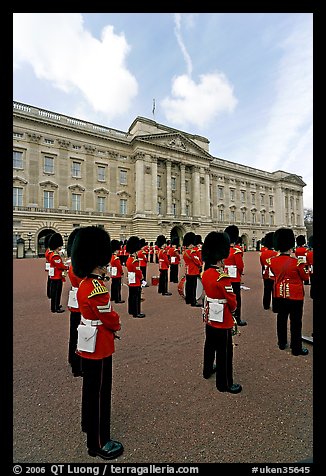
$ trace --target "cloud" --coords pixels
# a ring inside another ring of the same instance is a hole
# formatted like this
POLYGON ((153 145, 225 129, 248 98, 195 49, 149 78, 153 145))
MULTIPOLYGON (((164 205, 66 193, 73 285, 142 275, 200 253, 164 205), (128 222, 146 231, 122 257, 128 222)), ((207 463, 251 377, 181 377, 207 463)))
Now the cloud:
POLYGON ((183 127, 188 126, 194 126, 202 128, 208 125, 215 119, 217 115, 226 111, 231 113, 236 106, 237 101, 233 94, 233 88, 222 73, 209 73, 200 75, 198 84, 186 75, 181 75, 173 79, 172 84, 172 97, 166 97, 161 102, 161 106, 168 121, 173 124, 183 127))
POLYGON ((81 93, 83 98, 96 112, 102 113, 110 120, 127 112, 133 99, 138 94, 138 85, 136 79, 127 68, 126 61, 130 48, 123 34, 117 36, 112 26, 107 26, 103 29, 101 39, 96 39, 84 28, 82 15, 78 13, 15 13, 13 17, 13 59, 14 69, 20 68, 25 63, 30 64, 37 78, 49 81, 51 85, 66 93, 81 93))
POLYGON ((257 164, 263 156, 268 170, 289 167, 293 170, 297 167, 298 162, 310 164, 312 160, 313 81, 312 48, 312 35, 309 23, 298 22, 296 26, 278 46, 282 52, 281 58, 275 70, 276 75, 274 84, 270 87, 274 96, 273 104, 269 111, 266 127, 260 131, 260 138, 255 153, 257 164))
POLYGON ((197 83, 191 78, 193 67, 191 58, 184 43, 181 32, 181 25, 184 20, 187 29, 193 28, 195 15, 188 15, 174 14, 174 20, 175 26, 174 31, 177 41, 186 64, 187 74, 177 76, 172 79, 171 97, 165 97, 160 103, 162 109, 168 122, 180 127, 194 127, 203 128, 211 123, 215 119, 217 115, 226 111, 231 112, 238 103, 233 94, 233 89, 223 74, 218 72, 212 73, 201 74, 197 83))

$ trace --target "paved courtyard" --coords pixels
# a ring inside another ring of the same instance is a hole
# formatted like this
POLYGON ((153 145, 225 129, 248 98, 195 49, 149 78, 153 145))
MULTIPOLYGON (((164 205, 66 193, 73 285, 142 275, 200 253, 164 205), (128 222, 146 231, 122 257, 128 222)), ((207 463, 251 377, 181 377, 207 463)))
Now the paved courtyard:
MULTIPOLYGON (((135 319, 127 314, 128 287, 123 285, 122 296, 126 303, 114 305, 122 320, 121 340, 116 342, 116 351, 113 357, 113 378, 111 436, 124 444, 124 454, 113 463, 293 463, 313 460, 313 345, 308 342, 309 355, 294 357, 289 349, 282 351, 278 349, 276 337, 276 315, 262 308, 262 284, 258 252, 244 253, 245 266, 243 284, 250 289, 242 291, 242 316, 248 323, 234 339, 234 382, 243 385, 243 392, 237 395, 217 392, 214 377, 208 380, 202 379, 202 366, 204 331, 200 308, 190 308, 178 293, 177 284, 168 283, 172 296, 158 295, 156 285, 144 288, 142 310, 147 316, 143 319, 135 319)), ((27 463, 104 463, 101 459, 87 456, 86 435, 80 431, 80 414, 82 380, 72 376, 67 360, 69 324, 69 312, 54 315, 50 311, 50 303, 46 296, 46 274, 44 270, 44 259, 14 259, 13 264, 14 275, 13 404, 13 448, 14 462, 27 463)), ((312 333, 312 301, 309 296, 309 286, 306 286, 303 325, 303 335, 310 337, 312 333)), ((148 283, 158 272, 158 264, 148 264, 148 283)), ((69 285, 68 279, 63 288, 62 303, 66 308, 69 285)), ((183 275, 183 267, 178 276, 183 275)))

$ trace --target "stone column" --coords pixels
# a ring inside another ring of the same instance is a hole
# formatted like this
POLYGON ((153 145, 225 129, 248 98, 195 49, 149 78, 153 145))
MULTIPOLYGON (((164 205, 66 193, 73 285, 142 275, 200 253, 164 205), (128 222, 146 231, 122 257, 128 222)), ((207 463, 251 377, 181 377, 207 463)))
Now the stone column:
POLYGON ((170 160, 166 160, 166 214, 169 215, 171 214, 172 194, 171 189, 171 162, 170 160))
POLYGON ((181 216, 185 216, 186 214, 186 196, 185 177, 185 166, 184 164, 180 164, 180 196, 181 212, 181 216))
POLYGON ((136 211, 135 209, 136 214, 143 214, 144 212, 144 162, 143 158, 144 158, 143 154, 138 153, 136 156, 135 161, 135 167, 136 177, 135 184, 136 206, 136 211))
POLYGON ((209 170, 207 169, 205 169, 205 176, 206 194, 205 200, 206 202, 206 216, 209 217, 210 217, 210 177, 209 170))
POLYGON ((152 208, 151 212, 155 215, 157 215, 157 204, 158 200, 157 185, 157 157, 152 156, 151 158, 152 168, 152 208))
POLYGON ((200 168, 197 166, 193 166, 192 175, 192 205, 193 203, 192 216, 195 217, 199 217, 200 215, 200 168))

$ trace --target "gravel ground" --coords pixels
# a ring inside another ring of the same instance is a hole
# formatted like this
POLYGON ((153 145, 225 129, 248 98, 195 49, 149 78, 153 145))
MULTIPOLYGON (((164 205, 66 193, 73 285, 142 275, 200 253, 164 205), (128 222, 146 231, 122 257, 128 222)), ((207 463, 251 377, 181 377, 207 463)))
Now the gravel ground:
MULTIPOLYGON (((292 463, 313 461, 313 346, 309 343, 303 344, 309 348, 309 356, 292 356, 290 350, 280 351, 277 346, 275 314, 262 308, 262 285, 258 252, 244 253, 245 269, 243 284, 251 289, 242 292, 242 318, 247 320, 248 326, 240 328, 241 334, 234 338, 234 382, 242 384, 243 392, 236 395, 217 392, 214 377, 208 380, 202 379, 202 363, 204 331, 200 308, 190 308, 179 294, 175 283, 168 283, 173 296, 162 296, 157 293, 157 285, 144 288, 142 310, 147 316, 143 319, 133 319, 127 312, 127 303, 114 305, 122 320, 121 340, 116 343, 116 351, 113 358, 113 378, 111 435, 124 444, 124 454, 113 463, 179 463, 292 463)), ((80 429, 81 378, 73 378, 67 360, 69 321, 69 312, 54 315, 50 311, 50 303, 46 296, 46 274, 44 270, 44 259, 14 259, 13 264, 14 275, 13 404, 13 460, 18 463, 104 463, 101 459, 88 456, 85 436, 80 429)), ((312 302, 306 285, 303 325, 303 335, 310 337, 312 333, 312 302)), ((148 283, 158 272, 158 264, 148 264, 148 283)), ((64 285, 61 303, 66 307, 69 285, 69 280, 64 285)), ((128 289, 124 284, 121 296, 127 301, 128 289)), ((184 273, 181 267, 179 278, 184 273)))

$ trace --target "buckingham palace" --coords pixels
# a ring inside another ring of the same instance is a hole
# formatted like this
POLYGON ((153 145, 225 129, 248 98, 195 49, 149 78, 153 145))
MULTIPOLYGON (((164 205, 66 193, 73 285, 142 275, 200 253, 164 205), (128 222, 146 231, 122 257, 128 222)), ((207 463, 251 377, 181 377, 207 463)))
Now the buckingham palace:
POLYGON ((209 153, 209 140, 204 137, 175 129, 143 117, 137 117, 126 132, 13 101, 13 248, 15 253, 17 239, 24 239, 32 256, 44 256, 44 237, 51 232, 60 232, 66 241, 73 228, 94 225, 104 227, 114 239, 125 240, 133 234, 153 243, 160 233, 168 238, 177 235, 181 238, 190 230, 204 237, 212 230, 222 231, 230 224, 236 224, 247 250, 254 249, 266 233, 281 227, 291 227, 296 235, 305 234, 303 206, 303 188, 305 184, 300 176, 280 170, 269 172, 215 157, 209 153))

